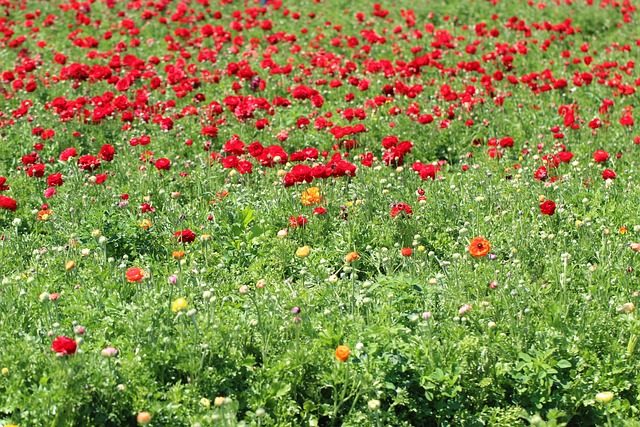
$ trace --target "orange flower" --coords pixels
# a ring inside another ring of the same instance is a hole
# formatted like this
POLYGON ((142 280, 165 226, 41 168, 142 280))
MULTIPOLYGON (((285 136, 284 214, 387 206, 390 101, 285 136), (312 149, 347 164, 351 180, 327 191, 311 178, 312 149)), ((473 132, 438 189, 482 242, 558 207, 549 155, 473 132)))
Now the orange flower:
POLYGON ((152 417, 150 413, 148 412, 139 412, 137 415, 136 419, 139 424, 148 424, 152 417))
POLYGON ((310 252, 310 247, 308 246, 301 246, 303 247, 299 247, 296 251, 296 255, 301 258, 304 258, 308 256, 310 252))
POLYGON ((346 362, 348 359, 350 355, 350 348, 344 345, 339 345, 336 349, 336 350, 335 354, 337 359, 342 362, 346 362))
POLYGON ((344 261, 346 262, 344 263, 350 263, 358 259, 359 258, 359 254, 356 252, 355 251, 348 253, 345 257, 344 261))
POLYGON ((37 219, 43 221, 45 221, 49 219, 51 214, 51 210, 50 209, 46 209, 44 210, 40 210, 37 215, 37 219))
POLYGON ((145 276, 145 271, 138 267, 131 267, 133 268, 129 268, 126 272, 126 280, 130 283, 142 282, 145 276))
POLYGON ((152 222, 148 219, 144 218, 139 224, 139 226, 145 229, 149 229, 152 225, 152 222))
POLYGON ((184 251, 180 250, 181 251, 176 251, 172 252, 172 255, 174 259, 179 259, 184 257, 185 255, 184 251))
POLYGON ((311 187, 304 191, 301 196, 301 203, 306 206, 310 206, 315 204, 319 204, 322 200, 319 189, 318 187, 311 187))
POLYGON ((487 255, 491 249, 491 245, 489 241, 488 241, 482 237, 477 237, 471 240, 469 247, 469 251, 472 256, 476 258, 482 257, 487 255))

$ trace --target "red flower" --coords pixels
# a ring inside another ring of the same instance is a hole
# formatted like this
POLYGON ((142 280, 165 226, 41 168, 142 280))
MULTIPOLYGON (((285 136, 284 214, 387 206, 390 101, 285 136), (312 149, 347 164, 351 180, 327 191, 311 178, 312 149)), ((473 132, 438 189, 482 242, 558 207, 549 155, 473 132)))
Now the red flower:
POLYGON ((0 208, 3 209, 14 211, 17 209, 17 204, 15 200, 10 197, 0 195, 0 208))
POLYGON ((185 230, 178 231, 174 233, 174 237, 177 238, 178 242, 181 243, 190 243, 194 241, 196 237, 195 233, 189 229, 185 229, 185 230))
POLYGON ((403 215, 409 216, 413 214, 412 209, 409 204, 403 203, 393 204, 390 214, 390 217, 393 218, 403 213, 405 214, 403 215))
POLYGON ((77 156, 77 152, 75 148, 71 147, 62 151, 59 157, 60 161, 66 162, 71 157, 75 157, 77 156))
POLYGON ((616 177, 616 176, 615 172, 609 169, 605 169, 602 173, 602 177, 604 180, 611 179, 615 179, 616 177))
POLYGON ((323 207, 318 207, 313 210, 314 215, 315 214, 318 215, 322 215, 326 213, 327 212, 325 208, 323 207))
POLYGON ((402 256, 406 257, 410 257, 411 256, 413 251, 411 248, 405 247, 406 248, 402 248, 401 252, 402 256))
POLYGON ((547 200, 540 204, 540 209, 542 214, 544 215, 548 215, 550 216, 554 214, 556 209, 556 204, 551 200, 547 200))
POLYGON ((290 216, 289 221, 290 226, 294 228, 297 227, 302 227, 306 226, 308 222, 307 218, 301 215, 297 217, 290 216))
POLYGON ((153 213, 155 212, 155 208, 148 203, 142 203, 144 204, 140 205, 141 211, 141 213, 151 212, 153 213))
POLYGON ((84 155, 79 158, 77 162, 80 168, 86 171, 91 171, 98 168, 100 165, 100 160, 94 156, 90 155, 84 155))
POLYGON ((44 175, 45 169, 45 165, 43 164, 34 164, 27 170, 27 174, 29 177, 33 177, 42 178, 44 175))
POLYGON ((64 182, 61 173, 56 173, 49 175, 47 178, 47 185, 50 187, 61 186, 64 182))
POLYGON ((155 167, 159 170, 170 170, 171 166, 171 161, 167 158, 159 158, 155 163, 155 167))
POLYGON ((602 163, 607 161, 609 158, 609 154, 604 150, 597 150, 593 155, 594 161, 598 163, 602 163))
POLYGON ((548 169, 544 166, 540 166, 534 174, 535 179, 540 181, 544 181, 549 178, 547 170, 548 169))
POLYGON ((115 150, 113 146, 109 144, 104 144, 98 153, 98 157, 103 160, 109 162, 113 160, 115 152, 115 150))
POLYGON ((53 341, 52 346, 52 351, 53 351, 59 354, 66 355, 71 355, 75 353, 77 348, 77 344, 74 339, 63 336, 59 336, 53 341))

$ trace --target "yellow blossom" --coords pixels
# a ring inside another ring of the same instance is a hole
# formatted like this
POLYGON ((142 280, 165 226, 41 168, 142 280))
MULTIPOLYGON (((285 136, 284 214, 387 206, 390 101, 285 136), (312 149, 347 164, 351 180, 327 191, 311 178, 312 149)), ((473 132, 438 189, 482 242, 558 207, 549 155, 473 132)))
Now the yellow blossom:
POLYGON ((308 246, 301 246, 303 247, 299 247, 296 251, 296 256, 303 258, 308 256, 310 252, 310 247, 308 246))
POLYGON ((613 392, 606 391, 608 392, 601 392, 596 394, 596 401, 600 403, 605 403, 603 404, 609 403, 613 400, 614 396, 613 392))
POLYGON ((187 301, 183 298, 179 298, 172 302, 171 307, 172 311, 175 312, 186 309, 187 305, 187 301))

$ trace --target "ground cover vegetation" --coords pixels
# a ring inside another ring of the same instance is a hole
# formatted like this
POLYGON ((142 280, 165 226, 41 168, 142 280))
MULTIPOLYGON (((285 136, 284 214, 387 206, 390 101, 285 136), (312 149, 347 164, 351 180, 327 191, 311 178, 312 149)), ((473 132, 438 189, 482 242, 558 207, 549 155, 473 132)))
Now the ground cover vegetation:
POLYGON ((635 123, 640 75, 635 67, 640 51, 636 5, 629 0, 483 1, 318 1, 144 0, 36 1, 0 0, 0 426, 233 426, 383 426, 541 426, 638 425, 640 360, 638 319, 640 228, 640 133, 635 123))

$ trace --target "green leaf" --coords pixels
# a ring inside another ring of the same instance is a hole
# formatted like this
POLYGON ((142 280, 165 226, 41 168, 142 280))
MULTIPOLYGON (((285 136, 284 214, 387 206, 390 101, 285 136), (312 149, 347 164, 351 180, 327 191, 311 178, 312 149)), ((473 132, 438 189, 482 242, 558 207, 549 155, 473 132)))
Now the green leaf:
POLYGON ((569 368, 572 367, 572 364, 568 361, 564 359, 563 359, 559 361, 558 362, 556 365, 558 368, 563 369, 569 368))

